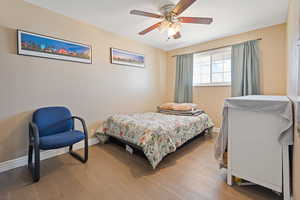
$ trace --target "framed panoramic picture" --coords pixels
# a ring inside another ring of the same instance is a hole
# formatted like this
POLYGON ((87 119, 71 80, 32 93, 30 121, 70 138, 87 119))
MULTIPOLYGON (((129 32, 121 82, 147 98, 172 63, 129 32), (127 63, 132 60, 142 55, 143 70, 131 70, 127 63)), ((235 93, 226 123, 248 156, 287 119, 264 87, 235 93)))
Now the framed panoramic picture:
POLYGON ((18 37, 18 54, 21 55, 41 57, 55 59, 70 61, 85 63, 92 64, 92 50, 91 46, 74 42, 69 41, 55 38, 42 35, 24 31, 18 29, 17 33, 18 37))
POLYGON ((129 66, 145 68, 145 56, 141 54, 136 53, 123 50, 112 48, 111 49, 111 63, 114 64, 125 65, 129 66))

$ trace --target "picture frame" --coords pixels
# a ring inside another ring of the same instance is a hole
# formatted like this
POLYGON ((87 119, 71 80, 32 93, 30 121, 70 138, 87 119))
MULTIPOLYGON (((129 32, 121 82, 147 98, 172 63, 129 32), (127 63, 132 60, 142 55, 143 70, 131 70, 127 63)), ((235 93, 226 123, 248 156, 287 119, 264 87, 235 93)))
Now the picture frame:
POLYGON ((110 51, 111 63, 114 64, 129 66, 141 68, 144 68, 145 66, 145 56, 142 54, 137 53, 119 49, 115 48, 110 48, 110 51))
POLYGON ((92 49, 90 45, 80 43, 43 35, 26 31, 21 30, 17 30, 17 54, 19 55, 30 56, 60 60, 76 62, 90 64, 92 64, 92 49))

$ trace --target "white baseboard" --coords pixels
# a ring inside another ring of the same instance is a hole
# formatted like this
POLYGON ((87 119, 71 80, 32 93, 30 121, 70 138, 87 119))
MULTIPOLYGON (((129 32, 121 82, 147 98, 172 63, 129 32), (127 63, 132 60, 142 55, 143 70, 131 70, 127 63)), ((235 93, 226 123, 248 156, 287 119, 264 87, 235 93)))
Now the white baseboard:
POLYGON ((213 132, 218 133, 220 132, 220 128, 218 128, 214 127, 213 130, 213 132))
MULTIPOLYGON (((27 165, 28 160, 28 156, 27 155, 11 160, 10 160, 0 163, 0 173, 3 172, 19 167, 27 165)), ((40 158, 42 160, 43 160, 57 156, 65 153, 69 152, 69 148, 67 147, 63 148, 45 151, 41 151, 40 158)), ((84 142, 82 141, 73 146, 73 149, 76 150, 80 149, 84 147, 84 142)), ((89 146, 99 143, 98 139, 96 138, 90 138, 89 141, 89 146)))

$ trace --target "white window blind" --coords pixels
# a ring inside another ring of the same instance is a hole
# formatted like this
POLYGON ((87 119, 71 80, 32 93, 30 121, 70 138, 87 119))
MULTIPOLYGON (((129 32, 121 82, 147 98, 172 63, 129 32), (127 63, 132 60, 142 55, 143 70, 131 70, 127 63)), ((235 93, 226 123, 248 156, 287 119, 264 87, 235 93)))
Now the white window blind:
POLYGON ((217 49, 219 50, 210 51, 202 53, 195 53, 194 55, 193 72, 193 85, 196 86, 222 85, 230 85, 231 83, 231 47, 225 47, 227 48, 217 49))

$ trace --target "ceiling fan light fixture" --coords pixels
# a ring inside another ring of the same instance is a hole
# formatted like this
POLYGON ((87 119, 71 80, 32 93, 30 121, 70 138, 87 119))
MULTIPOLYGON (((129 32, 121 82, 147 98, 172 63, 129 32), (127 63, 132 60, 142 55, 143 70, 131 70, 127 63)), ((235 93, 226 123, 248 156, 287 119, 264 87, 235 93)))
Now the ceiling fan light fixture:
POLYGON ((174 36, 177 32, 179 32, 181 28, 181 24, 178 22, 174 22, 171 24, 170 25, 168 29, 168 36, 169 38, 174 36))
POLYGON ((169 38, 175 35, 178 31, 176 31, 171 25, 168 29, 168 36, 169 38))
POLYGON ((158 28, 158 30, 162 33, 166 31, 169 27, 170 26, 170 22, 169 22, 166 20, 162 21, 162 22, 158 28))
POLYGON ((181 27, 181 23, 179 22, 174 22, 172 25, 173 28, 176 32, 176 34, 179 30, 180 32, 181 27))

